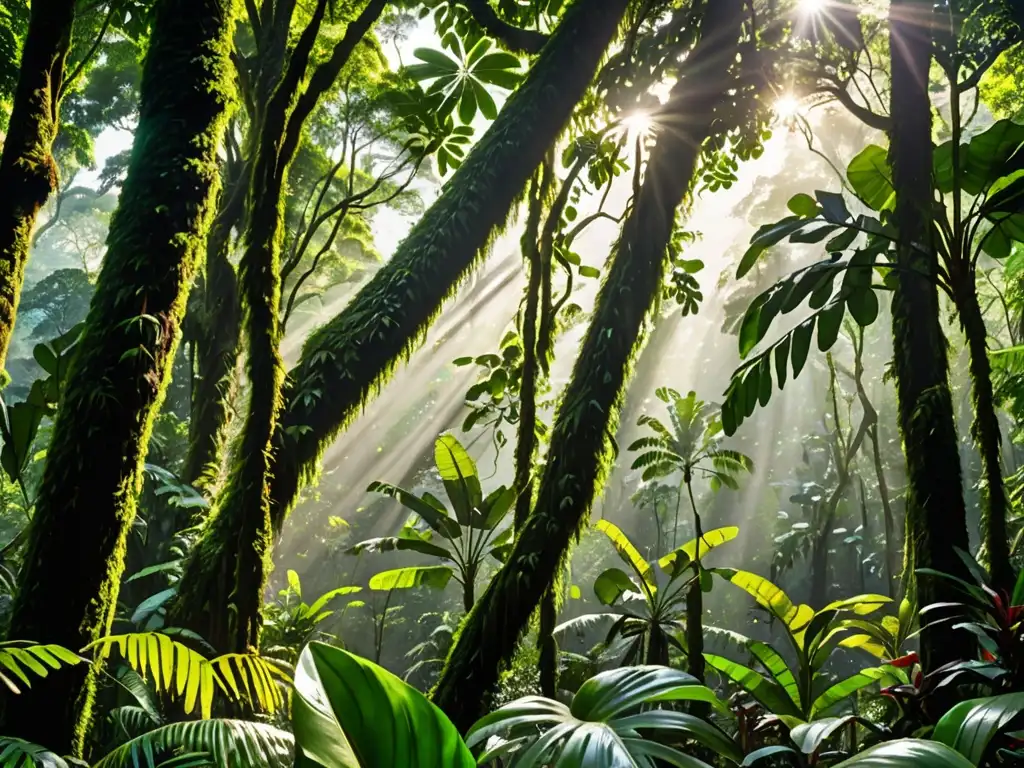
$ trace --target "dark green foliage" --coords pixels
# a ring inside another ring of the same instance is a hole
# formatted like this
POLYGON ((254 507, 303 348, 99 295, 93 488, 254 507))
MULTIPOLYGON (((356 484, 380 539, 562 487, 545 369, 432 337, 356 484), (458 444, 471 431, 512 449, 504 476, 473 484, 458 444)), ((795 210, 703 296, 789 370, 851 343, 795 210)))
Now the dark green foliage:
POLYGON ((537 166, 563 129, 576 104, 590 84, 599 61, 614 36, 625 11, 626 0, 610 0, 597 8, 585 1, 578 1, 566 11, 558 29, 518 90, 511 97, 484 138, 475 147, 436 203, 428 210, 389 262, 342 312, 307 340, 299 365, 290 372, 281 424, 276 437, 271 489, 272 515, 277 528, 295 502, 300 486, 315 475, 321 452, 386 380, 398 362, 418 346, 442 305, 477 262, 493 234, 503 225, 537 166))
POLYGON ((670 240, 675 227, 676 210, 690 191, 703 144, 714 131, 715 109, 723 104, 732 81, 731 67, 741 35, 742 3, 733 0, 709 6, 702 24, 701 39, 659 119, 667 121, 650 156, 644 182, 615 247, 612 266, 598 297, 596 307, 553 429, 548 461, 540 482, 535 509, 517 538, 507 563, 491 583, 464 624, 432 698, 462 727, 468 727, 478 713, 481 696, 494 688, 502 665, 508 662, 532 614, 560 570, 572 542, 586 521, 595 495, 606 477, 609 437, 616 429, 618 412, 634 358, 642 342, 644 324, 662 288, 670 240))
MULTIPOLYGON (((107 253, 55 427, 29 537, 22 583, 11 618, 10 635, 80 648, 109 632, 116 604, 127 536, 135 515, 143 461, 156 413, 164 396, 188 294, 202 251, 218 178, 216 158, 230 101, 228 53, 234 3, 217 0, 160 0, 144 72, 140 119, 124 194, 111 224, 107 253)), ((5 709, 0 731, 47 744, 61 752, 81 752, 91 716, 95 673, 73 672, 51 677, 5 709)))
POLYGON ((20 308, 23 319, 31 324, 30 338, 37 339, 61 336, 85 319, 94 288, 85 270, 70 268, 54 271, 24 292, 20 308))

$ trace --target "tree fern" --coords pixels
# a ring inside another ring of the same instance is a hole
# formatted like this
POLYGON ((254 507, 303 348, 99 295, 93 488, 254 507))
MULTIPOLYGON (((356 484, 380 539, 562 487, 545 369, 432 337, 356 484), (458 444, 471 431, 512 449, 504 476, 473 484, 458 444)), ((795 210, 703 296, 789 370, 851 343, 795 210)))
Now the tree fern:
POLYGON ((284 706, 284 697, 275 679, 287 681, 288 677, 275 666, 257 654, 228 654, 209 660, 197 652, 161 633, 152 632, 121 635, 105 637, 87 646, 86 650, 97 650, 105 659, 115 646, 121 656, 144 680, 151 681, 157 692, 165 692, 173 698, 183 698, 185 714, 192 714, 199 705, 200 717, 210 719, 215 690, 219 689, 228 698, 245 703, 272 714, 284 706))
MULTIPOLYGON (((61 646, 52 644, 40 645, 22 641, 0 642, 0 680, 13 694, 20 694, 21 690, 13 678, 17 678, 25 686, 30 688, 32 676, 45 678, 51 669, 55 670, 67 665, 75 665, 84 661, 82 657, 61 646)), ((6 766, 6 763, 0 762, 0 766, 6 766)))
POLYGON ((223 719, 175 723, 164 726, 131 740, 108 754, 94 764, 94 768, 181 768, 210 765, 220 768, 290 768, 292 764, 293 737, 287 732, 262 723, 223 719), (203 762, 188 762, 186 758, 198 757, 197 753, 210 756, 203 762), (185 762, 167 762, 168 757, 185 762))

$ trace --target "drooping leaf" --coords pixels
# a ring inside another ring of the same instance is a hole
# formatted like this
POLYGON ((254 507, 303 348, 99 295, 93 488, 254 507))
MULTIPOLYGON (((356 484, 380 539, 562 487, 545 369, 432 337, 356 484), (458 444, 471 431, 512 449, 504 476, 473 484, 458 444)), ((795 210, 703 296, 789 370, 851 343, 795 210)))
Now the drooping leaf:
POLYGON ((380 572, 371 577, 369 581, 369 588, 376 591, 388 591, 392 589, 404 589, 425 586, 436 589, 444 589, 454 573, 448 566, 425 566, 423 567, 407 567, 380 572))
POLYGON ((642 556, 625 534, 614 524, 606 520, 601 520, 596 523, 595 527, 609 538, 621 559, 629 565, 652 593, 657 591, 656 578, 652 567, 642 556))
POLYGON ((601 573, 594 582, 594 591, 599 601, 605 605, 612 605, 620 599, 626 592, 640 592, 641 588, 631 580, 625 572, 618 568, 610 568, 601 573))
POLYGON ((850 163, 847 169, 847 177, 857 196, 874 211, 891 210, 895 202, 895 192, 891 179, 891 174, 886 149, 876 145, 867 145, 850 163))
POLYGON ((899 739, 874 746, 836 765, 836 768, 973 768, 974 764, 949 747, 937 742, 913 739, 899 739))
POLYGON ((994 737, 1024 710, 1024 693, 1018 692, 965 701, 956 705, 940 719, 934 730, 933 738, 955 749, 969 760, 972 765, 980 765, 987 748, 994 737))
POLYGON ((695 559, 703 559, 708 552, 736 538, 739 533, 739 528, 734 526, 715 529, 705 532, 700 542, 699 554, 696 539, 689 541, 671 553, 659 559, 658 564, 661 569, 672 577, 676 577, 689 567, 695 559))

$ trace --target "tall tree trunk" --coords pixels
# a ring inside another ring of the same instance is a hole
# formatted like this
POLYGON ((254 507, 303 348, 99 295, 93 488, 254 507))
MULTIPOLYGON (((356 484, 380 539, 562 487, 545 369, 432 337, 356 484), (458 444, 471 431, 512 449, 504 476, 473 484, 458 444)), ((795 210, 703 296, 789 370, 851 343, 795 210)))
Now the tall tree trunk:
MULTIPOLYGON (((219 176, 217 156, 232 95, 229 57, 234 3, 229 0, 162 0, 157 6, 141 88, 140 114, 128 175, 110 227, 107 252, 52 437, 8 635, 78 649, 109 632, 116 606, 127 536, 133 522, 150 432, 168 383, 184 310, 213 214, 219 176)), ((97 670, 75 668, 52 673, 6 706, 0 732, 48 745, 52 750, 80 755, 90 720, 97 670)))
POLYGON ((1001 431, 996 411, 987 341, 987 330, 978 298, 973 269, 958 279, 955 294, 960 320, 967 340, 974 412, 973 437, 982 459, 985 503, 982 510, 982 530, 992 585, 1009 593, 1013 590, 1015 575, 1010 560, 1010 545, 1006 522, 1007 504, 1001 464, 1001 431))
POLYGON ((343 312, 308 339, 301 360, 289 377, 272 473, 271 500, 275 527, 279 529, 301 486, 315 475, 321 452, 386 381, 397 363, 418 347, 441 307, 477 262, 494 234, 502 227, 545 154, 555 142, 587 88, 626 11, 628 0, 575 0, 520 87, 510 98, 496 120, 384 268, 364 287, 343 312))
POLYGON ((11 116, 0 159, 0 309, 0 371, 5 364, 11 340, 34 227, 38 214, 58 185, 58 169, 51 152, 59 127, 59 105, 75 17, 76 0, 32 0, 29 23, 23 50, 11 116))
POLYGON ((320 0, 314 15, 297 42, 287 68, 267 108, 254 161, 245 248, 239 274, 248 344, 249 408, 226 487, 219 498, 203 536, 186 567, 170 615, 170 622, 196 631, 221 652, 241 652, 258 647, 264 588, 271 568, 272 530, 268 495, 273 437, 281 404, 284 369, 280 354, 280 254, 283 235, 283 209, 288 170, 298 148, 305 121, 387 5, 386 0, 370 0, 357 18, 349 24, 342 40, 336 45, 329 60, 316 69, 302 95, 294 99, 305 72, 328 2, 320 0))
POLYGON ((715 129, 716 111, 734 82, 731 71, 739 41, 743 14, 743 0, 720 0, 708 6, 701 26, 701 41, 687 59, 679 81, 659 117, 663 125, 647 165, 646 178, 617 242, 610 271, 601 291, 571 379, 566 388, 552 434, 548 461, 538 489, 538 500, 510 556, 466 620, 432 697, 463 731, 477 718, 482 696, 496 685, 501 666, 509 660, 538 603, 556 578, 573 539, 584 526, 608 469, 607 454, 633 361, 642 343, 643 328, 664 279, 667 250, 674 227, 676 211, 690 190, 703 143, 715 129))
POLYGON ((242 223, 248 175, 243 172, 229 182, 222 205, 211 228, 206 251, 206 271, 196 349, 195 384, 192 392, 188 450, 182 477, 208 498, 212 496, 222 473, 225 446, 232 413, 232 402, 236 384, 239 354, 241 311, 236 272, 230 261, 232 231, 242 223))
MULTIPOLYGON (((914 568, 928 567, 956 575, 966 575, 954 548, 969 548, 957 439, 948 376, 946 342, 941 328, 936 284, 937 258, 931 242, 930 222, 932 150, 928 77, 931 61, 932 4, 924 0, 893 0, 890 6, 891 86, 891 113, 893 117, 890 152, 896 200, 895 221, 901 237, 897 249, 897 283, 892 302, 893 337, 899 418, 907 464, 906 534, 907 562, 914 568)), ((970 657, 968 635, 945 624, 921 632, 921 657, 926 672, 947 662, 970 657)), ((946 579, 919 576, 917 591, 919 605, 961 600, 954 585, 946 579)))

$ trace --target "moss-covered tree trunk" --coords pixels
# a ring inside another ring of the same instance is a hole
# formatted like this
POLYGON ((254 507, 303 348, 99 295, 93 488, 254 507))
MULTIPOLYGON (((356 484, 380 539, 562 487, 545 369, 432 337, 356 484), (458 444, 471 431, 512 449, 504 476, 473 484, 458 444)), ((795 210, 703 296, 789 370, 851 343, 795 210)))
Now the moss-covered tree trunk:
POLYGON ((75 0, 33 0, 8 130, 0 159, 0 369, 4 367, 12 335, 34 228, 38 214, 58 185, 58 169, 50 151, 58 131, 60 92, 65 78, 65 65, 71 44, 76 4, 75 0))
MULTIPOLYGON (((901 235, 897 251, 897 284, 891 304, 899 418, 907 464, 906 525, 907 562, 914 568, 926 567, 961 575, 965 569, 954 548, 969 549, 957 438, 948 375, 947 343, 941 328, 936 284, 937 256, 931 245, 930 208, 932 197, 931 106, 928 93, 928 74, 931 61, 931 4, 925 0, 894 0, 890 6, 892 97, 891 159, 896 200, 895 221, 901 235)), ((968 633, 951 629, 948 622, 921 633, 922 664, 929 671, 949 661, 969 657, 968 633)), ((946 579, 918 577, 917 597, 921 607, 934 602, 960 602, 956 587, 946 579)))
POLYGON ((989 571, 993 585, 1009 593, 1013 590, 1015 575, 1010 560, 1010 545, 1006 522, 1007 502, 1001 463, 1001 431, 996 411, 987 340, 988 335, 977 292, 973 269, 959 278, 954 293, 961 323, 967 340, 974 414, 973 437, 982 459, 984 482, 982 521, 982 530, 989 571))
POLYGON ((508 662, 538 603, 556 578, 573 541, 587 521, 595 496, 607 476, 610 439, 617 427, 618 413, 634 359, 642 343, 644 325, 663 283, 669 242, 674 228, 676 211, 690 190, 703 143, 714 130, 716 111, 735 81, 732 74, 743 16, 743 0, 720 0, 706 7, 699 46, 692 52, 663 112, 657 118, 662 126, 648 162, 644 182, 616 244, 609 274, 599 293, 594 313, 555 421, 546 467, 540 482, 535 510, 518 536, 512 553, 465 622, 432 697, 460 729, 467 729, 477 717, 483 697, 495 687, 502 665, 508 662))
MULTIPOLYGON (((107 252, 52 437, 8 635, 77 649, 108 632, 115 612, 127 536, 133 522, 150 431, 167 385, 189 291, 202 256, 219 178, 216 153, 224 132, 231 84, 229 56, 234 3, 230 0, 162 0, 157 4, 141 88, 140 116, 127 177, 110 227, 107 252)), ((59 753, 81 753, 91 714, 96 671, 74 668, 50 674, 14 700, 8 699, 0 732, 45 744, 59 753)))
POLYGON ((248 174, 229 181, 222 205, 211 228, 207 244, 205 277, 196 343, 195 366, 195 383, 192 394, 189 427, 189 443, 182 477, 208 498, 213 494, 222 472, 224 461, 224 450, 230 425, 239 354, 241 310, 236 271, 230 260, 232 231, 241 224, 244 212, 245 190, 248 174))
POLYGON ((396 364, 418 346, 442 306, 473 267, 526 189, 529 179, 564 128, 576 104, 584 94, 625 13, 628 0, 578 0, 571 6, 519 89, 508 100, 497 119, 385 267, 381 269, 342 312, 313 335, 306 344, 300 362, 290 374, 272 474, 271 499, 275 526, 279 528, 303 484, 315 474, 321 452, 386 381, 396 364))
POLYGON ((387 0, 369 0, 360 15, 348 25, 343 39, 336 45, 328 62, 316 69, 302 95, 294 99, 305 72, 328 2, 321 0, 291 54, 288 65, 267 109, 254 159, 247 227, 239 274, 248 347, 249 408, 225 489, 218 499, 211 520, 185 569, 170 615, 171 623, 196 631, 221 652, 241 652, 258 647, 264 589, 271 566, 272 531, 268 492, 273 437, 281 404, 284 369, 280 354, 280 254, 284 231, 284 196, 288 170, 297 150, 305 121, 385 8, 387 0))

